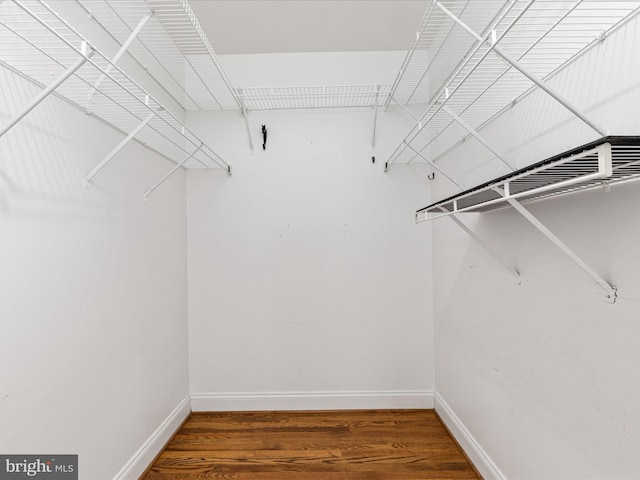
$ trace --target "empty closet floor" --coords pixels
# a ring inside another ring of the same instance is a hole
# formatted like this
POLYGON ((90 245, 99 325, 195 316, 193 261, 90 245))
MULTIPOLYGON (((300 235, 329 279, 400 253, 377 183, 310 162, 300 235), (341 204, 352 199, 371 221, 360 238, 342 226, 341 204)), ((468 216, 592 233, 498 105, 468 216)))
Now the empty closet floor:
POLYGON ((433 410, 370 410, 362 411, 205 413, 193 413, 153 464, 143 480, 229 479, 276 480, 377 480, 480 479, 475 471, 433 410))

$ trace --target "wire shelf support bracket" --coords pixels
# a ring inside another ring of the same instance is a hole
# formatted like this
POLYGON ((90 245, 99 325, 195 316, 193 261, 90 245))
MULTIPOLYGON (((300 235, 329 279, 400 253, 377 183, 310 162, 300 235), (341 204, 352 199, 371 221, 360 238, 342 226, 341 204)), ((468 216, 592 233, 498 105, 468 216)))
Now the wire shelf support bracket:
MULTIPOLYGON (((516 285, 521 285, 521 278, 519 272, 511 266, 492 248, 481 238, 455 215, 450 213, 449 218, 466 233, 495 260, 501 265, 504 270, 513 276, 516 280, 516 285)), ((440 207, 440 210, 444 212, 448 212, 444 207, 440 207)))
POLYGON ((617 288, 606 281, 592 268, 583 260, 569 247, 551 231, 517 200, 512 198, 507 198, 507 202, 532 225, 562 251, 568 257, 575 263, 601 287, 605 293, 604 297, 607 303, 615 303, 617 296, 617 288))
POLYGON ((138 36, 144 26, 152 16, 149 14, 142 17, 142 18, 138 24, 111 60, 111 62, 105 69, 105 73, 100 76, 89 92, 87 109, 88 109, 94 95, 104 80, 105 80, 107 75, 120 59, 126 52, 133 42, 138 36))
POLYGON ((408 115, 417 123, 419 123, 420 119, 415 115, 403 104, 399 102, 394 98, 391 95, 389 98, 389 102, 393 102, 394 104, 398 106, 408 115))
POLYGON ((96 51, 89 47, 87 42, 82 42, 81 47, 82 56, 71 66, 38 95, 19 113, 5 126, 0 131, 0 138, 18 123, 35 108, 58 88, 63 83, 85 64, 96 51))
POLYGON ((376 85, 376 90, 375 97, 373 105, 373 123, 372 146, 372 163, 375 163, 376 135, 377 121, 378 113, 378 109, 380 90, 380 85, 376 85))
POLYGON ((132 139, 156 116, 156 112, 152 112, 131 132, 97 165, 84 177, 84 187, 88 188, 90 183, 94 176, 102 170, 132 139))
POLYGON ((245 106, 245 101, 243 95, 243 89, 238 89, 238 96, 240 104, 241 111, 247 132, 248 139, 250 151, 254 153, 254 148, 248 116, 247 110, 245 106))
MULTIPOLYGON (((453 217, 465 212, 486 212, 509 206, 513 208, 575 263, 604 291, 605 302, 614 303, 617 297, 617 288, 591 267, 568 246, 535 217, 522 203, 529 202, 596 188, 603 188, 607 193, 613 185, 640 180, 640 137, 628 136, 606 137, 544 160, 481 185, 466 190, 445 199, 436 202, 416 212, 416 224, 448 216, 453 217)), ((490 254, 491 251, 482 245, 490 254)), ((464 187, 456 182, 459 187, 464 187)))
POLYGON ((448 106, 443 106, 443 110, 475 138, 485 147, 508 168, 512 171, 517 170, 505 157, 502 153, 492 146, 490 142, 475 129, 454 112, 448 106))
MULTIPOLYGON (((521 284, 519 271, 512 267, 483 240, 460 220, 453 212, 449 212, 445 207, 439 206, 438 209, 446 215, 478 244, 482 248, 492 257, 510 274, 516 279, 517 285, 521 284)), ((408 143, 406 147, 412 150, 446 178, 456 185, 463 191, 465 187, 460 182, 446 173, 437 165, 424 156, 410 145, 408 143)), ((416 223, 420 223, 419 214, 417 211, 416 216, 416 223)), ((457 209, 457 205, 454 202, 454 209, 457 209)))
POLYGON ((191 153, 182 161, 178 164, 173 167, 164 177, 145 192, 143 196, 145 203, 147 203, 148 197, 157 189, 177 171, 185 165, 203 146, 202 143, 198 148, 191 153))

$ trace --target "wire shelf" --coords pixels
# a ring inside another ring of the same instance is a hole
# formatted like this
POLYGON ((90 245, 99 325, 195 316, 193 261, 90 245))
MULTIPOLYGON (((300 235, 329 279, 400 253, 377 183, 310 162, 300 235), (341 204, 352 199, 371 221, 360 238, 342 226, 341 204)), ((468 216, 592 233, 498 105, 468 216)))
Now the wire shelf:
POLYGON ((177 163, 181 162, 196 149, 200 149, 184 166, 188 168, 204 167, 209 168, 219 166, 230 172, 229 165, 180 121, 104 55, 91 47, 83 50, 86 40, 42 0, 6 0, 0 3, 0 64, 20 73, 40 85, 47 86, 83 57, 87 60, 79 69, 55 90, 57 94, 124 133, 128 134, 140 126, 144 119, 152 117, 135 138, 155 151, 177 163))
POLYGON ((467 212, 484 212, 508 206, 507 198, 514 198, 523 203, 594 188, 606 188, 617 183, 640 180, 640 137, 605 137, 599 140, 534 164, 495 180, 467 190, 446 199, 434 203, 416 212, 416 221, 430 220, 452 214, 467 212), (436 216, 429 217, 428 213, 436 216))
POLYGON ((430 4, 421 27, 420 38, 409 52, 392 90, 392 97, 399 101, 411 102, 415 98, 402 93, 413 89, 429 101, 427 109, 389 159, 387 164, 412 162, 431 145, 430 156, 433 162, 469 137, 469 130, 456 121, 447 110, 454 112, 477 133, 494 118, 528 92, 535 86, 531 78, 516 69, 500 55, 496 55, 498 47, 501 53, 513 59, 534 77, 544 81, 572 60, 606 37, 609 32, 640 11, 640 1, 554 0, 513 0, 509 2, 486 2, 489 9, 483 20, 493 19, 483 24, 473 8, 473 2, 458 0, 442 0, 430 4), (447 14, 445 9, 457 16, 482 37, 482 41, 477 41, 447 14), (454 52, 458 61, 456 65, 444 59, 442 52, 454 52), (436 51, 425 63, 426 53, 420 52, 429 46, 436 51), (407 149, 410 144, 415 150, 407 149))
POLYGON ((216 110, 237 109, 239 105, 236 93, 217 60, 215 52, 193 12, 187 0, 134 0, 120 1, 98 0, 74 0, 118 45, 124 45, 134 31, 136 37, 127 48, 127 52, 156 84, 184 110, 216 110), (145 25, 139 30, 135 30, 142 20, 145 25))
MULTIPOLYGON (((454 72, 473 45, 473 39, 440 10, 436 6, 435 2, 431 2, 421 22, 414 41, 407 54, 392 86, 391 98, 404 105, 411 104, 430 103, 438 87, 445 83, 450 75, 454 72)), ((452 12, 469 24, 475 30, 484 34, 487 28, 495 19, 496 14, 510 2, 503 0, 485 0, 481 2, 467 0, 446 3, 452 12)), ((390 99, 385 104, 389 107, 390 99)))
POLYGON ((256 110, 303 109, 364 107, 383 106, 387 100, 390 92, 391 85, 354 85, 350 86, 319 86, 297 87, 255 88, 237 89, 241 103, 247 111, 256 110))

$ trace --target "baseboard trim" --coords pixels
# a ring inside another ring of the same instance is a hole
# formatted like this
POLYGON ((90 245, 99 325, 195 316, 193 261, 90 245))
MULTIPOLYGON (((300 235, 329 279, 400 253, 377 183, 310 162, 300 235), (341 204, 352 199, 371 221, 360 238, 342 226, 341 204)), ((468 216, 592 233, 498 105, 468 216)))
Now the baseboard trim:
POLYGON ((434 408, 434 391, 338 391, 336 392, 276 392, 254 393, 196 393, 191 395, 191 410, 196 411, 257 411, 280 410, 324 410, 375 409, 397 409, 434 408))
POLYGON ((507 478, 501 471, 451 408, 439 393, 435 393, 435 409, 438 414, 476 468, 485 480, 507 480, 507 478))
POLYGON ((169 415, 116 475, 113 480, 136 480, 142 475, 178 429, 191 412, 190 401, 190 397, 186 397, 180 403, 169 415))
POLYGON ((136 480, 141 476, 192 411, 254 411, 277 410, 407 409, 418 408, 434 408, 442 420, 485 480, 508 480, 441 395, 432 391, 357 391, 323 392, 213 393, 196 393, 184 399, 177 406, 116 475, 113 480, 136 480))

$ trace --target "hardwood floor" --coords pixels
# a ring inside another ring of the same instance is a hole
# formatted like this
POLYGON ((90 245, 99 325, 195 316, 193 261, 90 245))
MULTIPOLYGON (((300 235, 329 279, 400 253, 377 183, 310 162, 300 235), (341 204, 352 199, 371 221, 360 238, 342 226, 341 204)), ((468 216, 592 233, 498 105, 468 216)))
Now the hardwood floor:
POLYGON ((402 480, 450 479, 467 480, 480 478, 442 424, 433 410, 378 410, 374 411, 197 413, 190 417, 142 478, 146 480, 232 479, 239 480, 402 480))

